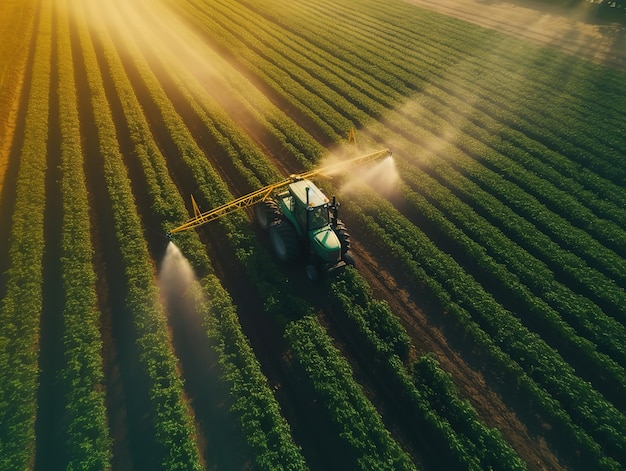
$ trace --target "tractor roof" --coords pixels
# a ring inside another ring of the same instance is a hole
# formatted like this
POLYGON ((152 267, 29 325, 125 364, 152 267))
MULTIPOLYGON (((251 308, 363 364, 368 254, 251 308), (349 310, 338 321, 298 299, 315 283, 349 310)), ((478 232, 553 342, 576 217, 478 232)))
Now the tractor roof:
POLYGON ((323 194, 321 190, 317 187, 309 180, 303 179, 290 184, 291 193, 305 206, 307 201, 306 188, 309 187, 309 194, 308 199, 310 207, 317 207, 325 204, 329 202, 328 198, 323 194))

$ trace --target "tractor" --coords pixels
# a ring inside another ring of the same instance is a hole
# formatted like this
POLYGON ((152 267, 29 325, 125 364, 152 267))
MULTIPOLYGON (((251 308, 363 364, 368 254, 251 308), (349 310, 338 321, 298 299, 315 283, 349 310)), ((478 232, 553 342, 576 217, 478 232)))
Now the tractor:
POLYGON ((308 278, 315 281, 321 273, 331 273, 354 263, 350 250, 350 237, 343 223, 338 218, 339 203, 334 196, 331 201, 309 179, 300 179, 290 184, 286 190, 275 194, 273 198, 265 200, 255 206, 255 217, 261 229, 268 230, 272 247, 279 260, 286 262, 297 260, 304 253, 308 261, 305 268, 308 278))
POLYGON ((192 196, 192 203, 194 210, 194 217, 181 226, 171 230, 166 234, 171 238, 173 234, 208 223, 233 211, 253 206, 255 218, 261 229, 268 231, 273 250, 278 259, 283 262, 292 262, 306 255, 306 273, 309 279, 315 280, 323 275, 336 273, 354 262, 350 249, 350 236, 338 215, 339 204, 334 196, 329 200, 324 194, 309 178, 316 175, 332 174, 347 170, 353 166, 378 159, 384 156, 391 156, 391 151, 386 149, 380 151, 350 159, 305 173, 292 175, 288 179, 262 188, 204 213, 201 212, 192 196))

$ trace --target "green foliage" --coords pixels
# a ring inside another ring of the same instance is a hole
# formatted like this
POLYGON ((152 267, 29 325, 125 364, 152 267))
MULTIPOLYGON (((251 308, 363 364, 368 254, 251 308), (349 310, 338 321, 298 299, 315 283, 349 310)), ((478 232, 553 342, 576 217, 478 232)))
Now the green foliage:
POLYGON ((308 316, 288 324, 285 334, 291 347, 294 357, 302 372, 321 401, 338 434, 356 460, 355 466, 359 469, 415 469, 412 462, 390 435, 377 412, 353 378, 350 366, 335 347, 315 317, 308 316))
POLYGON ((350 268, 337 280, 332 280, 329 284, 330 297, 333 304, 335 315, 345 316, 349 319, 351 327, 355 328, 359 333, 365 337, 364 343, 369 343, 374 349, 376 355, 381 355, 397 354, 403 361, 407 359, 411 341, 406 331, 387 304, 371 298, 371 289, 364 279, 356 270, 350 268))
MULTIPOLYGON (((464 325, 473 338, 502 368, 503 376, 513 375, 538 409, 546 411, 557 427, 565 427, 591 461, 610 467, 616 463, 602 454, 622 457, 621 439, 595 419, 560 380, 560 367, 581 395, 595 397, 595 411, 606 411, 618 429, 622 427, 623 416, 561 358, 555 350, 566 349, 569 360, 596 372, 602 383, 596 387, 618 399, 623 388, 623 315, 624 193, 620 186, 624 179, 622 129, 616 124, 623 120, 623 75, 544 49, 528 48, 522 53, 518 42, 399 4, 382 6, 374 2, 324 2, 303 6, 280 0, 260 5, 245 1, 246 8, 232 7, 236 15, 215 14, 207 32, 221 30, 214 36, 272 89, 307 111, 322 116, 326 126, 336 126, 343 117, 359 123, 379 115, 378 103, 388 104, 384 124, 369 127, 373 136, 383 142, 402 142, 398 158, 407 164, 402 169, 415 190, 425 178, 433 182, 417 199, 405 191, 404 199, 420 217, 427 216, 463 259, 463 267, 437 261, 438 249, 420 252, 420 245, 431 243, 420 235, 418 245, 409 242, 415 235, 401 216, 377 220, 376 240, 394 254, 412 281, 422 286, 464 325), (510 297, 528 313, 513 322, 518 340, 508 334, 509 327, 493 320, 512 317, 495 299, 510 297), (488 54, 481 51, 495 37, 516 54, 488 54), (470 278, 476 272, 498 279, 498 285, 481 287, 470 278), (288 72, 278 86, 268 75, 278 63, 288 72), (420 98, 403 105, 406 95, 419 90, 420 98), (458 209, 466 201, 476 214, 463 214, 458 209), (565 85, 557 75, 567 67, 569 80, 565 85), (265 24, 267 19, 283 28, 279 34, 265 24), (454 212, 458 230, 444 220, 454 212), (581 427, 597 437, 598 443, 581 434, 581 427), (488 235, 489 231, 502 235, 502 245, 488 235), (447 202, 439 198, 447 187, 452 194, 447 202), (557 361, 554 365, 544 359, 544 350, 557 361), (525 261, 540 269, 534 276, 525 261), (613 444, 601 452, 598 442, 613 444), (486 218, 486 223, 476 223, 475 215, 486 218), (502 351, 500 344, 514 357, 518 364, 502 351), (327 111, 337 105, 334 115, 327 111), (444 209, 443 219, 436 211, 444 209), (430 278, 436 270, 441 276, 430 278)), ((209 11, 196 2, 199 14, 209 11)))
POLYGON ((45 206, 45 179, 49 98, 51 45, 50 41, 52 6, 46 3, 39 14, 39 33, 35 41, 33 72, 27 104, 25 127, 16 184, 16 196, 9 242, 9 257, 10 267, 7 273, 6 292, 0 306, 0 421, 0 470, 26 469, 34 454, 35 422, 37 407, 39 328, 42 308, 42 264, 44 247, 43 210, 45 206))
MULTIPOLYGON (((153 271, 100 73, 109 74, 119 97, 136 158, 144 177, 150 207, 164 231, 186 219, 188 214, 168 171, 195 182, 201 206, 215 206, 232 198, 223 172, 252 188, 278 180, 282 175, 218 99, 222 90, 241 108, 291 166, 310 167, 325 153, 324 145, 339 142, 353 124, 366 126, 368 139, 393 144, 402 179, 397 210, 372 194, 346 206, 368 244, 380 250, 417 290, 435 301, 529 408, 573 446, 569 458, 598 469, 617 469, 626 459, 623 401, 626 385, 626 274, 626 214, 623 74, 418 9, 406 3, 346 0, 302 3, 285 0, 221 2, 192 0, 169 3, 238 66, 237 72, 214 51, 209 60, 225 72, 215 92, 161 58, 158 42, 137 47, 128 34, 123 58, 139 72, 134 89, 103 24, 87 33, 80 10, 77 22, 105 172, 128 289, 126 303, 133 314, 142 364, 149 377, 155 436, 166 469, 198 469, 200 465, 180 377, 154 284, 153 271), (178 152, 165 160, 135 93, 144 86, 178 152), (228 162, 228 169, 212 167, 181 118, 179 104, 190 110, 217 151, 211 162, 228 162), (148 67, 148 55, 164 73, 159 79, 179 96, 176 108, 148 67), (90 34, 103 45, 105 65, 101 73, 93 52, 90 34)), ((50 74, 50 4, 42 3, 40 33, 36 46, 10 241, 6 294, 0 307, 0 469, 24 469, 32 458, 36 410, 38 331, 41 302, 45 162, 50 74)), ((67 391, 65 432, 71 469, 104 469, 111 459, 101 387, 103 381, 89 229, 76 108, 64 12, 58 16, 64 209, 62 270, 66 301, 63 337, 66 361, 60 379, 67 391)), ((525 467, 496 431, 485 426, 431 356, 416 362, 412 379, 405 368, 411 340, 386 303, 376 300, 359 273, 350 269, 329 287, 330 305, 351 331, 348 336, 397 393, 407 413, 452 466, 467 469, 519 469, 525 467)), ((262 299, 269 323, 282 330, 311 391, 323 400, 321 406, 360 468, 412 467, 409 459, 391 438, 324 330, 312 316, 312 306, 297 295, 253 232, 246 217, 239 213, 215 224, 262 299)), ((237 318, 236 308, 216 276, 197 234, 190 232, 177 241, 200 275, 205 329, 215 344, 224 378, 230 388, 233 410, 261 469, 303 469, 306 464, 237 318)))
POLYGON ((469 402, 461 397, 450 376, 440 368, 438 361, 432 355, 427 355, 420 358, 414 365, 413 379, 420 393, 426 398, 433 410, 450 423, 451 427, 470 442, 467 446, 479 460, 479 469, 512 469, 519 470, 526 469, 526 465, 505 441, 497 429, 487 427, 479 418, 476 412, 469 402))
POLYGON ((201 469, 198 450, 193 440, 194 427, 183 399, 183 386, 176 364, 163 311, 159 301, 153 273, 153 268, 142 229, 126 168, 119 150, 115 127, 104 89, 94 49, 82 11, 76 9, 80 42, 87 71, 94 119, 97 129, 100 154, 104 162, 104 175, 114 218, 114 230, 122 258, 125 280, 128 287, 125 303, 128 310, 133 316, 140 362, 149 378, 149 399, 153 417, 154 437, 160 448, 159 458, 164 469, 201 469))
MULTIPOLYGON (((232 399, 231 410, 238 419, 242 431, 255 455, 256 462, 260 469, 306 469, 306 464, 299 448, 293 441, 289 426, 281 414, 279 405, 241 328, 234 303, 214 273, 205 250, 196 232, 188 232, 176 240, 199 273, 206 273, 195 293, 200 312, 204 314, 204 324, 218 354, 223 376, 229 386, 232 399)), ((162 217, 164 232, 187 217, 185 207, 167 171, 165 159, 150 136, 149 126, 119 62, 119 58, 109 38, 101 34, 110 69, 114 71, 114 80, 117 91, 123 102, 127 119, 132 125, 131 135, 144 172, 154 211, 162 217)), ((201 155, 200 151, 156 79, 143 61, 141 53, 129 36, 126 45, 142 78, 149 86, 150 92, 184 159, 192 175, 216 193, 200 193, 207 203, 217 205, 228 195, 224 183, 201 155)), ((251 266, 267 263, 266 259, 254 262, 257 248, 247 248, 251 237, 231 222, 225 222, 229 229, 229 236, 239 255, 251 266)), ((215 109, 213 130, 232 128, 223 116, 215 109)), ((257 167, 259 175, 265 175, 266 169, 257 167)), ((221 144, 226 145, 228 141, 219 135, 221 144)), ((238 152, 236 148, 231 148, 232 153, 238 152)), ((211 104, 205 98, 204 105, 211 104)), ((245 174, 255 179, 250 172, 245 174)), ((194 100, 188 93, 187 99, 194 100)))
POLYGON ((65 309, 63 313, 63 339, 65 364, 60 373, 60 384, 65 392, 66 419, 64 423, 67 447, 68 469, 101 470, 110 467, 111 449, 105 404, 102 344, 100 333, 100 313, 96 306, 97 302, 95 287, 96 276, 93 268, 88 196, 83 169, 84 165, 80 138, 80 129, 68 20, 67 15, 58 13, 57 18, 58 37, 59 116, 61 131, 63 215, 62 228, 62 268, 65 293, 65 309))

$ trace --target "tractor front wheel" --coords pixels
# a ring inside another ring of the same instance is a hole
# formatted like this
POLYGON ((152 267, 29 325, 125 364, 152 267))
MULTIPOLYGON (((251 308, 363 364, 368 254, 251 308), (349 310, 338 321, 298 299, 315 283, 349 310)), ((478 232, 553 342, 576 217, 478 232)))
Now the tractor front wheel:
POLYGON ((269 225, 269 231, 271 243, 275 253, 280 260, 284 262, 294 261, 300 255, 300 247, 297 233, 293 225, 287 220, 283 218, 278 218, 269 225))
POLYGON ((347 265, 351 266, 355 266, 355 259, 353 255, 352 251, 349 251, 344 254, 343 253, 342 259, 347 265))
POLYGON ((334 228, 334 230, 340 242, 341 246, 341 251, 342 255, 346 254, 350 249, 350 236, 345 226, 342 221, 338 219, 334 228))

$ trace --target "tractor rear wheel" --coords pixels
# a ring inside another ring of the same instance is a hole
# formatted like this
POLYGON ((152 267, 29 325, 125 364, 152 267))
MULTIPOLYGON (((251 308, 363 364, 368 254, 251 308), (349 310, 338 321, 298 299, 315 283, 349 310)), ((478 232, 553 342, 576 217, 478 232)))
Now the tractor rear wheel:
POLYGON ((350 248, 350 236, 345 226, 342 221, 338 219, 335 225, 334 230, 340 242, 341 246, 341 251, 342 255, 346 254, 350 248))
POLYGON ((276 202, 270 199, 261 202, 255 205, 254 210, 255 218, 262 230, 267 230, 271 223, 275 221, 281 215, 280 211, 276 202))
POLYGON ((283 218, 278 218, 269 225, 269 231, 271 243, 275 253, 280 260, 284 262, 294 261, 300 255, 300 246, 297 233, 291 222, 283 218))

